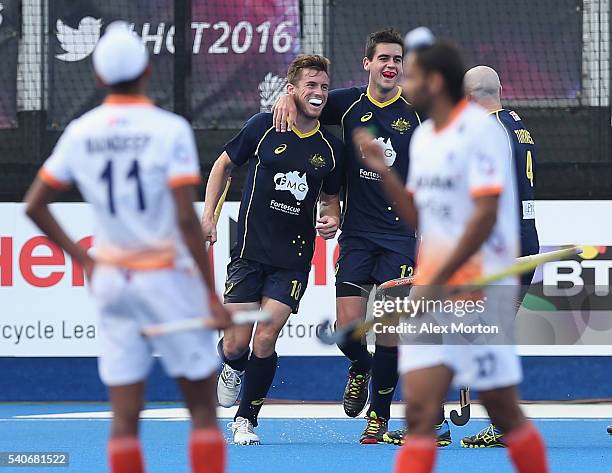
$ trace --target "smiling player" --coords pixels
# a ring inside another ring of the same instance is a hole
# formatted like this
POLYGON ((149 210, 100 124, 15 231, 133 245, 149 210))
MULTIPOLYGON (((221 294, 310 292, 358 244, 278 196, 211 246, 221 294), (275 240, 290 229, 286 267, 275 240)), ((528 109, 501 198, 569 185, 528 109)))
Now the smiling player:
POLYGON ((277 366, 276 341, 290 314, 296 312, 307 285, 316 231, 325 239, 333 238, 338 230, 340 209, 338 193, 341 187, 343 174, 343 144, 321 128, 318 119, 327 100, 329 83, 327 58, 316 55, 297 56, 289 67, 287 91, 298 106, 297 118, 290 134, 276 133, 270 113, 261 113, 252 117, 237 136, 231 140, 213 166, 207 187, 202 225, 205 235, 212 244, 216 239, 214 213, 226 180, 234 167, 248 163, 249 169, 242 195, 238 224, 238 236, 227 271, 225 303, 230 310, 261 308, 272 315, 271 323, 258 324, 253 334, 253 325, 234 327, 226 331, 218 349, 225 363, 216 388, 219 402, 224 407, 233 406, 244 383, 243 396, 232 426, 234 443, 249 445, 261 442, 252 427, 257 426, 257 417, 272 383, 277 366), (319 217, 317 221, 317 202, 319 202, 319 217), (253 336, 253 349, 248 349, 253 336))
MULTIPOLYGON (((342 327, 365 317, 369 292, 374 284, 401 277, 413 276, 416 239, 414 230, 401 221, 396 212, 396 204, 388 200, 381 186, 381 175, 366 168, 361 152, 352 146, 351 135, 356 128, 365 126, 372 130, 379 144, 384 147, 386 166, 406 179, 409 161, 408 150, 412 135, 420 123, 420 117, 402 96, 399 85, 402 75, 403 39, 397 31, 390 29, 370 33, 366 42, 363 69, 369 73, 367 86, 331 90, 321 118, 322 124, 342 126, 343 141, 348 142, 342 226, 342 233, 339 239, 340 250, 336 278, 337 327, 342 327)), ((338 347, 351 362, 343 398, 345 414, 354 418, 362 412, 368 402, 370 377, 372 381, 371 403, 366 415, 366 427, 360 438, 360 443, 373 444, 381 442, 387 429, 390 407, 398 380, 397 367, 398 350, 396 337, 382 334, 377 336, 374 356, 370 355, 365 345, 358 341, 351 341, 338 347)), ((284 129, 294 121, 296 109, 291 97, 280 97, 275 109, 275 125, 278 131, 284 129)), ((438 420, 439 446, 450 444, 450 432, 442 411, 438 420)))

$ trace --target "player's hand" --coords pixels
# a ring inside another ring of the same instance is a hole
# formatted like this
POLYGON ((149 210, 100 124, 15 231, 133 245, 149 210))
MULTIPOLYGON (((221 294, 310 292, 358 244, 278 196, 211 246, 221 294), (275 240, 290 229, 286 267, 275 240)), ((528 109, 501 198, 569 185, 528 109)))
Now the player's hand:
POLYGON ((381 174, 388 170, 384 158, 384 149, 375 139, 371 132, 365 128, 359 126, 353 133, 353 140, 355 148, 362 154, 365 164, 371 169, 381 174))
POLYGON ((273 107, 273 123, 277 132, 284 132, 292 129, 295 124, 297 115, 297 108, 294 99, 289 95, 282 95, 277 100, 273 107))
POLYGON ((213 324, 215 329, 225 329, 233 325, 232 321, 231 314, 219 300, 215 294, 209 298, 210 309, 213 320, 213 324))
POLYGON ((320 236, 327 240, 334 238, 339 227, 339 221, 336 217, 330 216, 326 216, 318 219, 315 228, 318 232, 320 236))
POLYGON ((201 223, 202 231, 204 235, 206 241, 213 245, 217 240, 217 231, 215 221, 211 218, 203 217, 201 223))

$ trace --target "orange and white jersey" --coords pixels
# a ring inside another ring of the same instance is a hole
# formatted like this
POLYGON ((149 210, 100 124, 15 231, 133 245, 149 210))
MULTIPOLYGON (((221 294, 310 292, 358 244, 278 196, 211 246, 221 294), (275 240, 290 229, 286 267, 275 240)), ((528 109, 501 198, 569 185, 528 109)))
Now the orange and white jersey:
MULTIPOLYGON (((499 195, 499 204, 497 218, 493 231, 476 254, 453 275, 448 284, 463 284, 478 276, 494 273, 513 264, 518 254, 520 245, 515 192, 514 174, 508 140, 500 126, 479 106, 462 101, 454 109, 449 123, 442 129, 436 130, 432 120, 428 120, 415 131, 410 147, 410 164, 407 188, 413 195, 418 212, 418 224, 421 241, 418 252, 417 271, 419 283, 424 284, 429 282, 442 263, 456 247, 475 209, 474 199, 480 196, 499 195)), ((516 280, 512 278, 500 282, 500 284, 514 284, 516 280)))
POLYGON ((191 267, 193 263, 181 236, 177 221, 177 213, 172 194, 172 187, 200 183, 198 155, 192 130, 188 122, 179 116, 156 107, 145 97, 110 95, 104 103, 74 121, 68 126, 38 176, 49 185, 60 188, 76 184, 85 200, 93 206, 95 251, 98 261, 134 269, 155 269, 173 267, 191 267))

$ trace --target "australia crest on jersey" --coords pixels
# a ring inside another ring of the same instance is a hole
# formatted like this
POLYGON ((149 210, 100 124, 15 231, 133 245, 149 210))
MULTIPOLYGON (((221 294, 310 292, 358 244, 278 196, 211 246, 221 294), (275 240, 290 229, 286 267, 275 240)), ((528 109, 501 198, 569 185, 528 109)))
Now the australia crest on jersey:
POLYGON ((314 168, 318 169, 324 166, 325 164, 325 159, 321 154, 317 153, 316 153, 309 158, 309 162, 314 168))
POLYGON ((411 126, 409 121, 401 117, 391 123, 391 127, 395 130, 399 132, 400 134, 404 134, 407 130, 409 130, 411 126))

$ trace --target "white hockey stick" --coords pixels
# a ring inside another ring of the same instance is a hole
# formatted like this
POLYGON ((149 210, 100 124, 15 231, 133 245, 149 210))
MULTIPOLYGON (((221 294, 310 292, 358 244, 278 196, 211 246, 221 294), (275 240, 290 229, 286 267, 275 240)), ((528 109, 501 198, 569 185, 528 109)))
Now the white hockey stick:
MULTIPOLYGON (((191 318, 147 326, 143 328, 142 333, 147 336, 152 337, 196 329, 215 329, 214 319, 207 317, 197 317, 191 318)), ((232 320, 234 324, 238 325, 269 321, 272 317, 269 313, 259 310, 253 310, 249 311, 239 311, 232 314, 232 320)))

